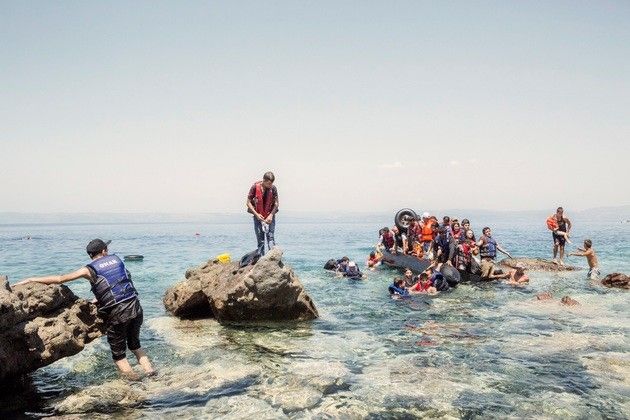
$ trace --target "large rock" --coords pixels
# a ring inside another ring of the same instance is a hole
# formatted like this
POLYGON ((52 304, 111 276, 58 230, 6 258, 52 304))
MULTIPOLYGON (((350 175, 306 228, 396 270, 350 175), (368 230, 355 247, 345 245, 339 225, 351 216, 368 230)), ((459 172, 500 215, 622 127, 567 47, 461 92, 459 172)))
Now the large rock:
POLYGON ((284 265, 282 261, 282 251, 276 247, 254 264, 240 269, 238 263, 221 264, 212 260, 201 266, 187 271, 185 280, 168 289, 163 300, 166 309, 174 315, 183 318, 214 317, 220 322, 253 321, 310 320, 318 317, 318 313, 312 300, 305 292, 301 283, 290 267, 284 265))
POLYGON ((0 383, 9 382, 25 374, 52 363, 56 360, 76 354, 82 350, 86 344, 102 335, 103 322, 97 315, 97 309, 95 305, 74 295, 70 289, 62 285, 53 285, 49 286, 37 283, 18 286, 11 288, 5 278, 0 278, 0 383))
POLYGON ((603 278, 601 283, 605 286, 610 287, 615 287, 625 289, 630 289, 630 277, 622 273, 612 273, 603 278))
POLYGON ((539 258, 505 258, 499 264, 513 269, 519 264, 523 265, 526 269, 536 271, 574 271, 581 269, 578 267, 566 265, 560 265, 552 261, 539 258))

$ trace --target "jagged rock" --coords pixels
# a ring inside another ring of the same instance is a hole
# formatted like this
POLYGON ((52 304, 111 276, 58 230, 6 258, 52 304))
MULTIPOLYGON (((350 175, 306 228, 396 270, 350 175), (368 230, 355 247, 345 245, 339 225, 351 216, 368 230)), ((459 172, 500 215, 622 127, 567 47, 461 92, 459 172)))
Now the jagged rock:
POLYGON ((201 266, 187 271, 185 280, 168 289, 163 300, 166 309, 171 313, 182 318, 213 317, 220 322, 284 320, 310 320, 318 317, 318 313, 312 300, 305 292, 301 283, 290 267, 284 265, 282 261, 282 251, 276 247, 258 261, 255 265, 242 268, 236 263, 221 264, 212 260, 201 266))
POLYGON ((609 287, 614 287, 626 289, 630 289, 630 277, 622 273, 611 273, 606 276, 602 281, 602 285, 609 287))
POLYGON ((62 285, 49 286, 37 283, 25 284, 27 285, 13 286, 13 290, 5 284, 0 284, 0 338, 0 382, 10 381, 62 358, 74 355, 81 351, 86 344, 102 335, 103 321, 98 317, 96 306, 83 299, 79 299, 70 289, 62 285))
POLYGON ((566 265, 561 265, 557 264, 552 261, 539 258, 506 258, 500 261, 500 265, 515 269, 518 264, 523 265, 526 269, 536 271, 574 271, 581 269, 578 267, 566 265))

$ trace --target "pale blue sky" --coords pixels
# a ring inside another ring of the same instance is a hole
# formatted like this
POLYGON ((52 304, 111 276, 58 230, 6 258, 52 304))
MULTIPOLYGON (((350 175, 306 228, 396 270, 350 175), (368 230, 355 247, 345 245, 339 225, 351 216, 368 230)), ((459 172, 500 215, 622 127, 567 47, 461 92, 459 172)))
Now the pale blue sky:
POLYGON ((260 2, 54 2, 0 1, 0 198, 0 211, 65 211, 164 212, 241 211, 248 186, 266 170, 275 170, 283 208, 293 210, 388 210, 410 205, 419 211, 441 208, 533 209, 557 207, 580 208, 630 203, 630 2, 532 2, 400 2, 260 2))

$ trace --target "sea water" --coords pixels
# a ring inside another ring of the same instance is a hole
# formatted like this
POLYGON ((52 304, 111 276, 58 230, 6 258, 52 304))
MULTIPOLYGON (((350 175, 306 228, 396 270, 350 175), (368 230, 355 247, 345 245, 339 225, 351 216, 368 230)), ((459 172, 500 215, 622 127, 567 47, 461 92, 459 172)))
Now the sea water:
MULTIPOLYGON (((4 223, 0 225, 0 271, 14 281, 30 276, 68 272, 86 264, 85 245, 93 238, 113 239, 109 251, 119 255, 144 254, 144 261, 128 263, 145 312, 141 341, 161 374, 133 384, 118 379, 104 337, 88 345, 83 352, 34 372, 23 389, 4 392, 0 397, 4 416, 40 416, 75 413, 91 418, 103 414, 125 417, 289 418, 464 417, 628 418, 630 414, 630 292, 593 285, 585 279, 586 271, 556 273, 530 272, 530 284, 520 289, 503 284, 465 284, 434 297, 420 296, 401 301, 391 300, 386 288, 398 273, 385 268, 369 273, 365 281, 344 281, 323 270, 324 261, 346 255, 363 265, 378 238, 377 229, 392 223, 391 215, 315 215, 297 218, 279 213, 276 236, 287 263, 292 266, 319 310, 320 319, 305 323, 220 326, 213 320, 182 321, 166 314, 161 300, 167 288, 183 278, 186 270, 226 251, 236 258, 255 248, 253 225, 248 216, 214 217, 161 221, 153 217, 131 217, 102 222, 91 217, 44 223, 4 223), (557 301, 566 294, 580 302, 580 306, 564 307, 557 301), (549 290, 556 298, 552 301, 536 301, 535 294, 549 290)), ((470 218, 477 236, 485 224, 493 227, 495 239, 515 256, 551 258, 551 236, 540 215, 451 215, 470 218)), ((616 219, 591 218, 574 219, 572 251, 585 237, 593 240, 603 273, 630 272, 630 225, 616 219)), ((77 295, 91 299, 87 281, 79 280, 68 284, 77 295)), ((566 263, 586 268, 585 259, 570 257, 566 263)))

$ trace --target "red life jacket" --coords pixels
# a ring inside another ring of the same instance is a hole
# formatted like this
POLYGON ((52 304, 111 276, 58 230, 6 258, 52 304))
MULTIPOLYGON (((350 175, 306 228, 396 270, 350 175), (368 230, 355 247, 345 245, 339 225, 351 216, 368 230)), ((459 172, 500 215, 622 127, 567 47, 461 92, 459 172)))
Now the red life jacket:
POLYGON ((263 216, 263 218, 267 218, 271 213, 274 207, 273 190, 271 187, 269 192, 267 193, 271 195, 265 203, 264 196, 267 195, 263 193, 263 189, 262 182, 257 182, 255 185, 255 196, 254 201, 256 212, 263 216))

